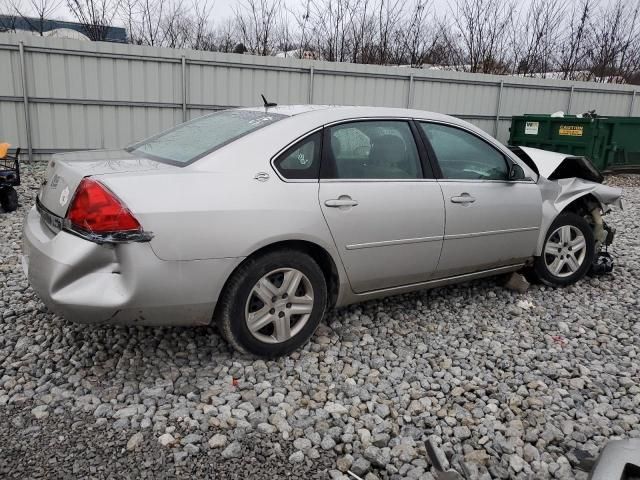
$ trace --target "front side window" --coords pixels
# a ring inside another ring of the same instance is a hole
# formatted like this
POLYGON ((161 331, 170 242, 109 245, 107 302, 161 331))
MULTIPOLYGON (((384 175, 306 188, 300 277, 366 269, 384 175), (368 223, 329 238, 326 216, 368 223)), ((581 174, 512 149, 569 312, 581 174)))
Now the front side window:
POLYGON ((445 125, 421 122, 420 126, 432 147, 445 179, 484 180, 508 180, 508 168, 506 160, 500 152, 483 140, 472 134, 461 129, 445 125))
POLYGON ((422 173, 418 151, 410 128, 407 122, 403 121, 361 121, 342 124, 330 127, 328 133, 329 146, 324 148, 327 152, 328 164, 326 176, 330 178, 349 179, 416 179, 422 177, 422 173))
POLYGON ((266 112, 246 110, 226 110, 204 116, 179 125, 167 131, 131 146, 126 149, 131 153, 163 162, 179 165, 186 165, 243 136, 273 123, 287 116, 266 112))
POLYGON ((274 165, 280 174, 287 179, 317 179, 319 174, 320 164, 321 130, 292 145, 274 161, 274 165))

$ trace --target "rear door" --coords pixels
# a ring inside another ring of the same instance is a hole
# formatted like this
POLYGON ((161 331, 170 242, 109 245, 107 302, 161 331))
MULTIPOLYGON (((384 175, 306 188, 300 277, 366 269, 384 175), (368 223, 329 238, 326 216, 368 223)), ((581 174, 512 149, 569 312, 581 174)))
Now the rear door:
POLYGON ((417 130, 406 120, 369 120, 342 123, 325 128, 322 169, 319 193, 320 205, 346 270, 351 286, 355 292, 363 292, 425 281, 432 277, 437 267, 444 231, 444 209, 442 193, 419 152, 420 143, 416 143, 417 130))
POLYGON ((420 129, 438 164, 442 177, 439 181, 443 193, 446 213, 446 225, 442 253, 438 267, 438 278, 477 271, 521 262, 534 255, 542 216, 542 204, 540 190, 533 180, 510 181, 508 177, 510 164, 504 154, 474 133, 454 126, 427 122, 419 122, 420 129))

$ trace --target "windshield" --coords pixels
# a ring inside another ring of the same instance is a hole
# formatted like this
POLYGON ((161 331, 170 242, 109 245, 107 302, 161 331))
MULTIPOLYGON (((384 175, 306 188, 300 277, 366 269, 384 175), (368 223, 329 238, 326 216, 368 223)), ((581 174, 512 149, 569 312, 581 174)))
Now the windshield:
POLYGON ((169 130, 127 148, 130 153, 160 161, 178 165, 186 165, 243 136, 286 117, 285 115, 258 111, 236 110, 226 110, 204 116, 179 125, 169 130))

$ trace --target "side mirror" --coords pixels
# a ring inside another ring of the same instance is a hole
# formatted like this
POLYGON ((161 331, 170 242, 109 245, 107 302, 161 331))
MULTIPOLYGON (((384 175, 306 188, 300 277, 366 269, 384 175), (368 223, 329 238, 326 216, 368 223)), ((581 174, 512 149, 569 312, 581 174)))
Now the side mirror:
POLYGON ((514 164, 511 165, 509 172, 509 180, 512 181, 524 180, 525 178, 525 173, 523 169, 520 165, 514 163, 514 164))

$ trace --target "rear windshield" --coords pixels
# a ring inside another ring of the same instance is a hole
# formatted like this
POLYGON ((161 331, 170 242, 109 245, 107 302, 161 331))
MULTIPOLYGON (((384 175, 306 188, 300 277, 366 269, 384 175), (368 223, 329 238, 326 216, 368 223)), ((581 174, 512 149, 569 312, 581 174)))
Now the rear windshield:
POLYGON ((266 112, 241 110, 226 110, 204 116, 179 125, 169 130, 127 148, 130 153, 176 165, 186 165, 241 137, 286 117, 285 115, 266 112))

